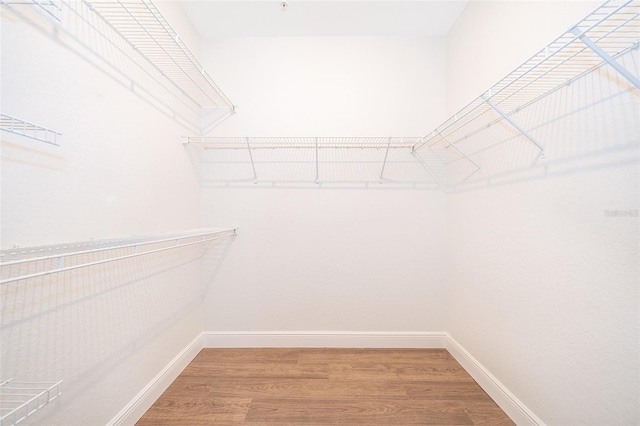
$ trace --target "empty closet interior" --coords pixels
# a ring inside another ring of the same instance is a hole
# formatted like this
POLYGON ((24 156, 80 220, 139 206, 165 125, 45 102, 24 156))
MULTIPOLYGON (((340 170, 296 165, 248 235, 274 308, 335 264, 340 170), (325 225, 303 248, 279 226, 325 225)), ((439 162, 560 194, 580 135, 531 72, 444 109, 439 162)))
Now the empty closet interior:
POLYGON ((0 424, 133 424, 202 348, 241 347, 446 348, 517 424, 627 425, 640 423, 640 242, 640 2, 636 1, 302 1, 1 0, 1 87, 0 424))

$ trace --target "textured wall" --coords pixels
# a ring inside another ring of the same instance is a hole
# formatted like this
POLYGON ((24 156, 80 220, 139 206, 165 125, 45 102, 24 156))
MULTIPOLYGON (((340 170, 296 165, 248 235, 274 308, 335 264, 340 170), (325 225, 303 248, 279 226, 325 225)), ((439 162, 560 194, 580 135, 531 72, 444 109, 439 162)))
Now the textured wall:
MULTIPOLYGON (((546 157, 535 162, 538 150, 522 138, 515 138, 509 126, 495 126, 457 145, 482 166, 482 173, 447 197, 449 269, 446 330, 546 424, 621 425, 638 424, 639 344, 639 217, 639 94, 611 68, 606 67, 567 86, 516 114, 514 118, 545 146, 546 157)), ((585 14, 590 3, 471 2, 449 37, 449 78, 461 83, 449 85, 449 105, 461 105, 487 88, 486 80, 499 80, 509 59, 513 68, 523 61, 518 46, 539 40, 536 51, 585 14), (474 59, 474 73, 468 73, 469 58, 474 59), (558 27, 557 33, 547 33, 550 27, 558 27), (564 20, 569 10, 576 16, 564 20)), ((639 74, 637 50, 619 60, 632 72, 639 74)))

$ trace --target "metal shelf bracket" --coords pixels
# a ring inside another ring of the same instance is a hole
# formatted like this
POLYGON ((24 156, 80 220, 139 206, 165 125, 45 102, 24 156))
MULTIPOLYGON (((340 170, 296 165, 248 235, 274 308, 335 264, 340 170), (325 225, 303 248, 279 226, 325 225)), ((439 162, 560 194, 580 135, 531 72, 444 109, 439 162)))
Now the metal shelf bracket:
POLYGON ((592 50, 605 61, 636 87, 636 88, 640 88, 640 80, 633 75, 625 68, 603 50, 594 42, 590 39, 579 29, 579 28, 575 27, 569 31, 573 34, 592 50))
POLYGON ((255 167, 255 165, 252 154, 251 146, 248 137, 245 137, 248 151, 254 176, 253 175, 254 180, 254 184, 257 184, 258 182, 257 175, 255 167))
POLYGON ((319 185, 319 154, 318 139, 316 136, 315 141, 315 162, 316 172, 315 183, 319 185))
POLYGON ((499 114, 508 122, 515 128, 524 136, 528 139, 544 154, 544 147, 532 136, 522 128, 510 117, 505 113, 496 105, 490 101, 488 97, 482 95, 481 98, 494 110, 499 114))
POLYGON ((388 156, 388 155, 392 140, 392 136, 388 138, 388 143, 386 149, 384 159, 382 166, 381 172, 380 174, 379 183, 382 183, 383 177, 384 172, 388 156))

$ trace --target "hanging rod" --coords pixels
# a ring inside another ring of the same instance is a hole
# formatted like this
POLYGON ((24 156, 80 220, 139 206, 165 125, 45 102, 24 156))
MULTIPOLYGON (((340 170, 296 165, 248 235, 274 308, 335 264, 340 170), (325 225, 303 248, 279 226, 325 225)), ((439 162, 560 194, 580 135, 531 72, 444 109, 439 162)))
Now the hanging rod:
POLYGON ((61 395, 60 388, 62 381, 54 382, 20 382, 10 379, 0 382, 0 426, 16 425, 61 395))
POLYGON ((98 0, 83 0, 90 8, 104 19, 109 25, 114 30, 187 96, 202 108, 217 107, 225 107, 235 112, 234 105, 216 84, 177 33, 151 0, 104 1, 98 0))
POLYGON ((12 277, 0 280, 0 285, 22 280, 30 279, 52 274, 101 264, 148 254, 156 253, 177 248, 206 243, 237 234, 238 228, 227 228, 219 230, 210 230, 199 232, 187 232, 166 238, 156 237, 146 237, 135 239, 108 240, 105 247, 78 251, 64 251, 64 248, 58 248, 63 252, 45 256, 38 256, 43 249, 24 249, 19 253, 13 249, 3 251, 2 256, 7 258, 14 257, 25 257, 0 263, 0 268, 26 263, 50 260, 56 260, 56 267, 40 272, 12 277), (69 257, 107 251, 116 249, 132 249, 130 254, 111 257, 104 259, 64 267, 64 258, 69 257), (173 245, 157 249, 145 250, 140 250, 141 247, 152 244, 164 243, 165 242, 176 242, 173 245), (196 241, 183 241, 194 238, 202 238, 196 241))
MULTIPOLYGON (((640 33, 640 3, 636 0, 610 0, 601 5, 579 22, 485 92, 479 96, 439 126, 422 140, 414 145, 414 150, 432 146, 439 142, 444 142, 443 135, 449 139, 451 144, 455 144, 509 117, 509 122, 527 139, 542 149, 542 145, 519 127, 513 115, 522 109, 555 91, 592 72, 614 61, 621 56, 639 47, 640 33)), ((622 65, 616 61, 614 68, 619 71, 622 65)), ((624 70, 620 74, 628 79, 628 70, 624 70)), ((636 83, 638 78, 633 77, 629 80, 636 83)))
POLYGON ((15 117, 0 112, 0 130, 16 134, 43 142, 58 146, 60 145, 59 140, 61 133, 55 131, 15 117))

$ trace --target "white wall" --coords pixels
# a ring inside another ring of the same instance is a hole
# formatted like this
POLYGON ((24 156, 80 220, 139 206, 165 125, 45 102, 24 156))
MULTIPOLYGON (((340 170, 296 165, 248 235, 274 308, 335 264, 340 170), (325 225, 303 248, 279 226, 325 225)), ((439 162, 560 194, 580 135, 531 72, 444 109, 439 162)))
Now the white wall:
POLYGON ((205 224, 233 222, 240 230, 206 299, 205 329, 209 331, 380 331, 390 332, 415 331, 440 331, 443 327, 442 284, 445 278, 444 254, 445 238, 444 195, 435 191, 405 190, 248 188, 244 189, 204 189, 203 211, 205 224))
POLYGON ((219 136, 419 136, 445 118, 443 107, 445 100, 446 53, 444 38, 404 37, 278 37, 263 38, 239 37, 203 41, 203 63, 219 84, 238 107, 238 113, 221 124, 212 134, 219 136))
MULTIPOLYGON (((179 111, 184 118, 199 122, 199 113, 153 83, 160 104, 127 83, 127 73, 136 74, 135 68, 107 49, 95 51, 122 67, 121 73, 85 51, 66 33, 76 22, 71 15, 64 15, 58 41, 50 34, 51 28, 32 6, 14 6, 26 14, 24 19, 2 7, 2 112, 55 129, 63 134, 59 148, 2 131, 2 247, 25 246, 159 233, 195 228, 200 225, 200 189, 179 137, 190 130, 171 119, 169 111, 179 111)), ((26 424, 105 424, 124 407, 159 371, 202 331, 200 250, 183 249, 105 265, 2 286, 2 377, 13 377, 17 380, 64 380, 61 397, 26 424)), ((147 83, 132 74, 131 81, 147 83)))
MULTIPOLYGON (((231 223, 241 229, 206 300, 205 331, 437 331, 443 328, 442 286, 445 272, 444 255, 445 236, 444 195, 434 190, 394 189, 374 182, 372 188, 346 180, 336 185, 259 184, 242 187, 203 188, 203 224, 231 223)), ((342 136, 419 135, 444 116, 445 40, 407 37, 316 38, 234 38, 203 41, 204 64, 239 107, 239 112, 215 129, 214 135, 253 136, 342 136)))
POLYGON ((447 105, 448 115, 452 115, 485 91, 560 35, 596 8, 601 2, 584 0, 574 1, 493 1, 471 0, 447 36, 447 105))
MULTIPOLYGON (((639 221, 637 213, 639 207, 638 92, 608 67, 567 87, 517 115, 546 147, 547 156, 530 171, 512 174, 506 167, 520 155, 517 149, 496 149, 472 157, 481 164, 490 165, 474 185, 450 194, 447 200, 449 270, 446 330, 546 424, 617 425, 638 424, 639 346, 639 221), (635 210, 636 217, 609 217, 606 211, 635 210)), ((537 44, 536 51, 560 34, 551 28, 565 29, 584 15, 590 5, 581 3, 471 2, 449 36, 449 106, 456 109, 473 98, 529 56, 520 51, 520 45, 537 44)), ((620 60, 637 75, 637 51, 620 60)), ((516 140, 508 142, 526 149, 526 141, 516 140)), ((463 147, 472 153, 473 147, 470 143, 463 147)), ((488 136, 500 136, 497 129, 488 136)))
MULTIPOLYGON (((52 146, 3 131, 2 165, 2 248, 36 245, 187 229, 199 225, 199 190, 197 180, 181 145, 181 136, 190 129, 179 125, 164 114, 167 102, 186 118, 199 123, 199 113, 167 95, 161 106, 129 89, 130 81, 122 84, 122 73, 117 76, 94 57, 77 55, 22 21, 9 15, 3 22, 2 57, 2 109, 4 113, 62 132, 61 147, 52 146)), ((111 52, 103 52, 108 59, 121 59, 109 56, 111 52)), ((132 69, 131 64, 124 64, 123 69, 132 69)), ((157 84, 149 87, 161 91, 157 84)))

